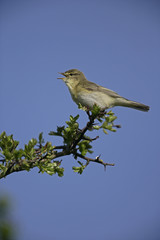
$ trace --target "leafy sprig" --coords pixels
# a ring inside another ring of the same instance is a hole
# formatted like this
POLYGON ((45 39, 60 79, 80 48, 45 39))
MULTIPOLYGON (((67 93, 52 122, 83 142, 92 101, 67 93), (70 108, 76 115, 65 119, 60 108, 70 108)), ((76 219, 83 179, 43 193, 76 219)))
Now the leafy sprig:
POLYGON ((43 138, 43 133, 40 133, 38 139, 32 138, 28 143, 24 145, 24 148, 18 148, 19 144, 19 141, 15 140, 12 135, 7 136, 7 135, 4 131, 0 136, 0 178, 6 177, 8 175, 14 172, 23 171, 30 171, 32 168, 37 167, 41 173, 46 173, 50 175, 56 174, 60 177, 62 177, 64 173, 64 169, 61 165, 63 160, 57 161, 57 159, 67 155, 72 155, 79 165, 80 166, 73 166, 73 171, 82 174, 83 170, 87 167, 90 162, 96 162, 103 165, 105 168, 107 165, 112 166, 115 164, 111 163, 105 163, 99 156, 95 158, 91 158, 86 155, 89 154, 93 154, 92 143, 99 137, 91 138, 85 134, 87 131, 91 131, 98 130, 102 129, 105 134, 108 134, 108 130, 109 131, 115 132, 119 125, 114 125, 114 122, 117 118, 112 111, 107 112, 101 111, 99 107, 95 105, 91 111, 86 111, 88 115, 88 121, 85 127, 82 129, 79 128, 79 122, 78 124, 79 115, 75 116, 76 117, 71 116, 64 126, 58 126, 56 131, 50 131, 49 135, 55 137, 62 137, 62 145, 55 146, 50 142, 45 142, 43 138), (81 158, 87 162, 85 164, 77 159, 81 158), (99 123, 95 123, 96 120, 99 123))

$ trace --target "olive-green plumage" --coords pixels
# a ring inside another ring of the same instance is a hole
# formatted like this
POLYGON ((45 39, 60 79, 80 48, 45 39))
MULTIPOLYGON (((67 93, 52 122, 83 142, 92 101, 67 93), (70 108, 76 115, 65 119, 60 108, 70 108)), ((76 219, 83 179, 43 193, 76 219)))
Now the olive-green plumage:
POLYGON ((122 97, 115 92, 111 90, 98 85, 92 82, 88 81, 82 72, 76 69, 72 69, 62 73, 61 73, 64 77, 58 79, 62 79, 65 82, 68 87, 71 94, 73 100, 78 104, 80 103, 80 104, 88 109, 92 109, 94 104, 97 104, 102 110, 114 107, 115 106, 120 106, 132 108, 143 111, 147 112, 149 110, 149 106, 133 101, 131 101, 123 97, 122 97))

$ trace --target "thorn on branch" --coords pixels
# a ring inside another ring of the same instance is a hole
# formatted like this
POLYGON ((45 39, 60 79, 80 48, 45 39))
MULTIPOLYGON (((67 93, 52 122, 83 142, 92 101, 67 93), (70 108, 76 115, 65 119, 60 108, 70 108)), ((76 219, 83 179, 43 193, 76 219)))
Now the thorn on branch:
POLYGON ((99 160, 99 159, 101 155, 101 154, 95 158, 97 159, 95 160, 99 160))

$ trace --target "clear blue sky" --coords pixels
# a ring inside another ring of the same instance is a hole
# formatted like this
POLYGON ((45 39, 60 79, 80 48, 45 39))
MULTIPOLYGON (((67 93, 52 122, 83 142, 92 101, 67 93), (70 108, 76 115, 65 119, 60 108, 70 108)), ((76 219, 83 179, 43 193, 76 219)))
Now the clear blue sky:
POLYGON ((70 155, 62 159, 66 175, 62 178, 45 174, 38 174, 37 168, 29 172, 15 173, 2 180, 0 184, 0 195, 7 194, 12 200, 12 217, 17 225, 19 236, 18 240, 38 239, 57 240, 98 240, 122 240, 156 240, 160 239, 160 138, 159 124, 160 82, 160 1, 73 1, 51 1, 1 0, 0 6, 0 130, 12 134, 20 143, 21 147, 33 137, 37 137, 42 130, 46 140, 52 141, 56 146, 61 140, 51 138, 47 133, 51 130, 55 130, 58 125, 63 125, 70 115, 80 114, 80 125, 83 127, 87 119, 86 114, 78 109, 76 104, 72 102, 68 89, 61 80, 57 80, 58 72, 62 72, 72 68, 77 68, 85 73, 88 79, 113 90, 125 97, 150 105, 151 109, 148 113, 119 107, 112 109, 118 117, 117 124, 121 124, 122 128, 115 133, 111 133, 107 136, 99 132, 100 138, 94 144, 95 151, 92 158, 100 154, 103 160, 116 163, 115 167, 108 167, 106 173, 99 164, 90 164, 82 176, 72 172, 71 167, 77 164, 70 155))

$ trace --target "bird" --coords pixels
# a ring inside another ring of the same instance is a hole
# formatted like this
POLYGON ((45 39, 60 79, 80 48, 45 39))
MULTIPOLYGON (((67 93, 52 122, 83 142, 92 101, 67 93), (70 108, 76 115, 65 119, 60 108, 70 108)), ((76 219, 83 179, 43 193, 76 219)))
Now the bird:
POLYGON ((141 103, 134 101, 128 100, 128 99, 121 96, 117 93, 111 90, 101 86, 93 82, 87 80, 83 72, 82 72, 77 69, 71 69, 64 72, 60 72, 58 73, 64 76, 57 79, 62 79, 65 83, 67 86, 70 92, 72 98, 74 102, 78 105, 80 104, 88 110, 92 110, 94 105, 96 104, 103 111, 112 108, 116 106, 119 106, 131 108, 142 111, 147 112, 149 111, 150 107, 141 103))

